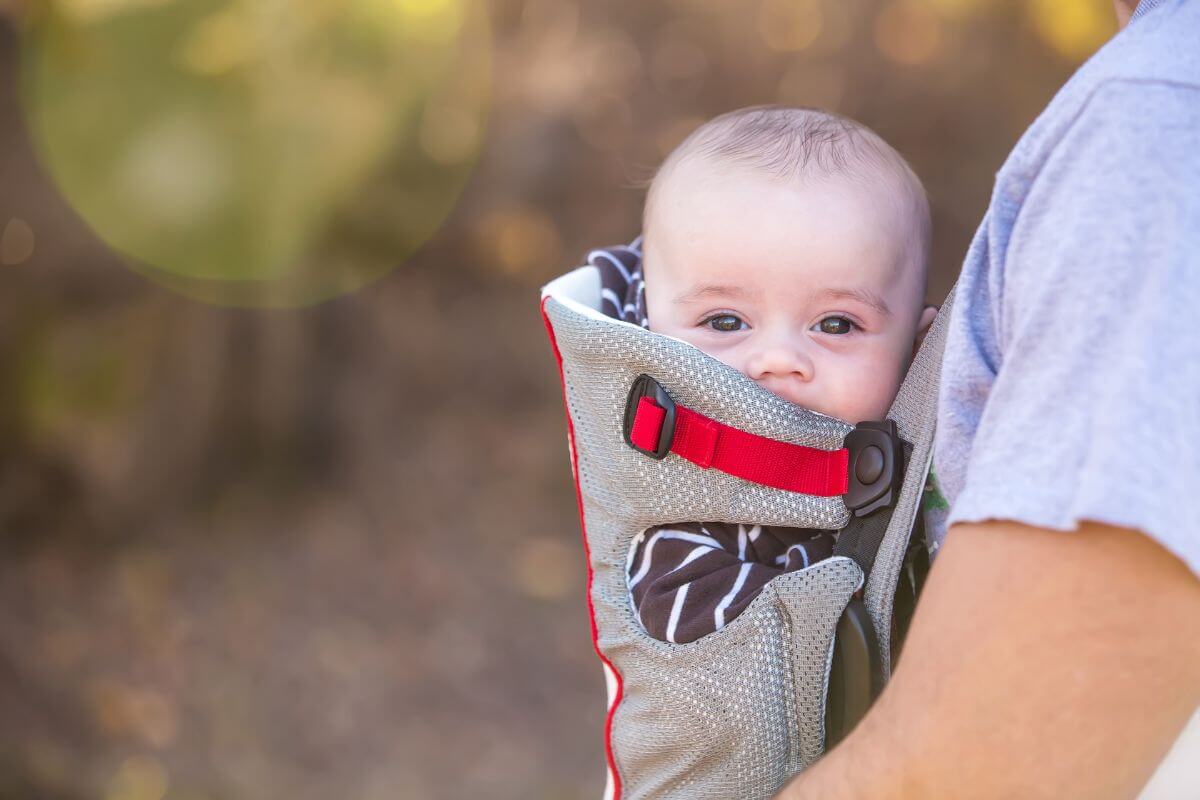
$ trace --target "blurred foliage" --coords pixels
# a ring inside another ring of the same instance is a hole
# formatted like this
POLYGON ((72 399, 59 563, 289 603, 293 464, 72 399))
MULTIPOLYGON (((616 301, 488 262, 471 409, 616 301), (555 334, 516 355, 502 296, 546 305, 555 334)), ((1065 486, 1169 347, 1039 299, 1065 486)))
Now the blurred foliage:
POLYGON ((536 288, 598 245, 626 240, 638 231, 641 180, 698 121, 738 106, 777 101, 827 106, 870 124, 911 160, 929 190, 936 222, 931 300, 949 288, 1005 153, 1077 63, 1113 31, 1107 0, 493 0, 486 8, 454 0, 210 0, 11 0, 0 32, 0 709, 0 799, 198 800, 595 797, 602 781, 603 684, 587 630, 583 567, 556 375, 536 310, 536 288), (223 305, 309 305, 265 311, 223 305))

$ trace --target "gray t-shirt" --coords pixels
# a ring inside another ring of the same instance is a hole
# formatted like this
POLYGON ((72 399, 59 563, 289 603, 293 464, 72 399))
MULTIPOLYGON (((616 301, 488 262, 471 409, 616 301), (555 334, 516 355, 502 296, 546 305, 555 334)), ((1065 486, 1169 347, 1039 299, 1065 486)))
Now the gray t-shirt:
MULTIPOLYGON (((1200 2, 1143 0, 1139 16, 1073 76, 1021 139, 997 175, 992 201, 966 257, 949 326, 941 384, 934 473, 950 508, 946 523, 1007 519, 1051 529, 1073 530, 1082 519, 1141 529, 1176 554, 1200 576, 1200 14, 1200 2)), ((945 528, 932 536, 940 544, 945 528)))
MULTIPOLYGON (((1070 532, 1084 519, 1139 529, 1163 544, 1200 576, 1200 0, 1142 0, 1134 20, 1074 75, 1025 134, 997 174, 992 201, 965 260, 950 321, 941 384, 933 471, 950 508, 930 534, 936 548, 952 523, 1003 519, 1070 532)), ((1142 799, 1200 797, 1200 711, 1141 795, 1142 799)))

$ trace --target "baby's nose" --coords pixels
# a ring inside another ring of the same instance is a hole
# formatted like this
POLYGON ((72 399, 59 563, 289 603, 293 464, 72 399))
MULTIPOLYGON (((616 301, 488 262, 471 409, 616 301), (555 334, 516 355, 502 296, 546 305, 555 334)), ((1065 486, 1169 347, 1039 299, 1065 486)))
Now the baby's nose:
POLYGON ((803 348, 791 342, 776 341, 765 344, 751 353, 745 364, 747 376, 771 389, 769 384, 775 382, 811 381, 814 373, 813 361, 803 348))

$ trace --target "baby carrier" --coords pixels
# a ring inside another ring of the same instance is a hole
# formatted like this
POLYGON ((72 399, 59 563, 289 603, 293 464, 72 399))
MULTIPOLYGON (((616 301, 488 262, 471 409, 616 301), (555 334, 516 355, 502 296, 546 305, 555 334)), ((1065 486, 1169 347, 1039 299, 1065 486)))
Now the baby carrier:
POLYGON ((562 376, 570 451, 588 566, 588 597, 594 643, 609 685, 605 740, 608 781, 605 798, 768 798, 849 731, 877 696, 891 669, 894 597, 907 556, 925 547, 913 530, 931 457, 939 365, 951 298, 947 298, 902 383, 887 419, 851 425, 792 405, 693 346, 635 325, 607 312, 597 259, 619 260, 620 268, 638 278, 640 251, 637 244, 592 252, 588 263, 548 284, 542 291, 542 312, 562 376), (715 632, 684 645, 660 641, 644 632, 630 603, 626 565, 635 538, 652 526, 690 520, 840 530, 833 557, 772 579, 744 612, 715 632))

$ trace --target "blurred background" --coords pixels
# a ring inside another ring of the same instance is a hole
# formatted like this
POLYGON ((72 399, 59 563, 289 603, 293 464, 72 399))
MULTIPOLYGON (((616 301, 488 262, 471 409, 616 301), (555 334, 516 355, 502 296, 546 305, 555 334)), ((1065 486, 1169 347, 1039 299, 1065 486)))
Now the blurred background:
POLYGON ((63 800, 390 800, 394 798, 597 798, 602 786, 603 679, 589 639, 582 559, 556 371, 537 311, 538 286, 581 260, 589 247, 626 241, 638 232, 642 179, 701 120, 739 106, 773 102, 825 106, 868 123, 908 157, 929 189, 936 227, 931 301, 948 290, 1006 152, 1061 83, 1115 28, 1106 0, 53 0, 0 0, 0 798, 63 800))

